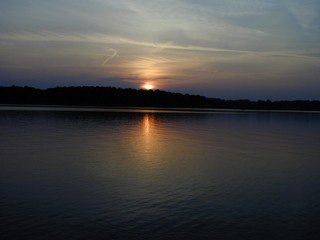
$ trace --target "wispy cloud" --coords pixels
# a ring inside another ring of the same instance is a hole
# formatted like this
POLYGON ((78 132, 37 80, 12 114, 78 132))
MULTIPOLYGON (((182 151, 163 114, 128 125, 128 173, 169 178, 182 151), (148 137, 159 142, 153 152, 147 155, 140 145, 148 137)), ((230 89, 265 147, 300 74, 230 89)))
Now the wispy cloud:
POLYGON ((111 52, 111 54, 107 56, 107 57, 102 64, 102 66, 105 66, 107 62, 109 62, 112 58, 116 57, 116 56, 118 52, 116 49, 112 48, 108 48, 106 49, 110 54, 111 52))
MULTIPOLYGON (((138 46, 154 48, 163 50, 166 49, 193 51, 216 52, 221 52, 239 54, 254 54, 263 55, 278 56, 297 57, 301 57, 311 58, 315 57, 308 54, 304 54, 301 50, 297 51, 261 51, 230 49, 208 47, 189 45, 178 45, 170 43, 171 42, 165 43, 149 42, 141 41, 125 38, 115 36, 111 36, 103 34, 70 34, 51 32, 42 32, 38 33, 24 32, 19 32, 17 33, 10 33, 0 34, 0 40, 23 41, 41 42, 44 41, 50 42, 54 41, 63 42, 72 42, 95 43, 121 44, 137 45, 138 46)), ((117 50, 112 48, 108 48, 108 51, 111 53, 103 63, 103 65, 116 56, 118 52, 117 50)))

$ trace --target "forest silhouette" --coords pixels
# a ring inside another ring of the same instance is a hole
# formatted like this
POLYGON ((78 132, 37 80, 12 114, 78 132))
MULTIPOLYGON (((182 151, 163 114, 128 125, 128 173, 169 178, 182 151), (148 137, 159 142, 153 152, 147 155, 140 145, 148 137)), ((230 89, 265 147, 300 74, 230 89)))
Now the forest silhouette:
POLYGON ((81 87, 60 87, 44 89, 40 89, 31 87, 26 87, 13 86, 9 87, 0 87, 0 104, 24 104, 47 105, 91 106, 112 107, 159 107, 170 108, 174 107, 183 108, 205 108, 228 109, 241 109, 264 110, 297 110, 320 111, 320 101, 312 100, 278 101, 263 100, 253 101, 245 99, 239 100, 227 100, 216 98, 210 98, 198 95, 175 93, 159 90, 138 90, 129 88, 101 87, 79 86, 81 87))

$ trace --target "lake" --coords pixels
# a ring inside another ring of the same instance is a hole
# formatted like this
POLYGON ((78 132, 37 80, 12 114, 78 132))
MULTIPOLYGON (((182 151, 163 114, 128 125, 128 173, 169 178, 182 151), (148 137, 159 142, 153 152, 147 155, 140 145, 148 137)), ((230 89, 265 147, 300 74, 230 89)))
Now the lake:
POLYGON ((320 239, 320 113, 302 112, 280 112, 192 110, 179 111, 175 110, 62 108, 1 106, 0 111, 0 188, 0 239, 203 239, 320 239))

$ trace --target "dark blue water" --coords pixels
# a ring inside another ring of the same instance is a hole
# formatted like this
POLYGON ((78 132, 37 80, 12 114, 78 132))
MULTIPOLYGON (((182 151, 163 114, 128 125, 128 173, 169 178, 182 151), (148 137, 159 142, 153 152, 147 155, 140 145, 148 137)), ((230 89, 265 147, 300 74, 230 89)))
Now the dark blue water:
POLYGON ((1 108, 0 113, 0 192, 0 239, 289 239, 320 239, 320 113, 222 112, 201 113, 197 112, 133 111, 122 110, 94 111, 86 109, 63 109, 50 110, 43 108, 37 111, 9 108, 1 108))

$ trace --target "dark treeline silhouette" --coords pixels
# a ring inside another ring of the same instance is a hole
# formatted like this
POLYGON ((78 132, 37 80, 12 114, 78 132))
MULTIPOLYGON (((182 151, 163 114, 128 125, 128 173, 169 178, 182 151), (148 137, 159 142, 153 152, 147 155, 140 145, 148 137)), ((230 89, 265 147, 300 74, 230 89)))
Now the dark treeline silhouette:
POLYGON ((0 104, 30 104, 53 105, 93 106, 118 107, 164 107, 199 108, 234 109, 276 110, 305 110, 320 111, 320 101, 297 100, 297 101, 268 101, 232 100, 226 100, 215 98, 209 98, 202 96, 168 92, 159 90, 144 90, 128 89, 109 87, 60 87, 44 89, 45 90, 28 87, 22 87, 13 86, 9 87, 0 87, 0 104))

